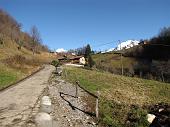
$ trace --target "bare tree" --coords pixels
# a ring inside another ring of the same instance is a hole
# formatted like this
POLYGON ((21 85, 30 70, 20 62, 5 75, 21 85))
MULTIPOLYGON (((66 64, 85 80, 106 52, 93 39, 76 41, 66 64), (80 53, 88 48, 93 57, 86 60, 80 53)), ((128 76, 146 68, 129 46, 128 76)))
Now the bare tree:
POLYGON ((36 48, 40 45, 41 41, 40 34, 36 26, 33 26, 31 29, 31 30, 30 34, 32 39, 30 43, 31 43, 31 47, 33 52, 33 55, 36 51, 36 48))

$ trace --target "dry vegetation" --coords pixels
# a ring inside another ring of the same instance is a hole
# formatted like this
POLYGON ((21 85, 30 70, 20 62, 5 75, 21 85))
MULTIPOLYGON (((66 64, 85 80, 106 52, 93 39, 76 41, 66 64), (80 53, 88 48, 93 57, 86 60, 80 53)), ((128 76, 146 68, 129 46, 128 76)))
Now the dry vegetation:
POLYGON ((1 9, 0 10, 0 89, 5 87, 30 74, 40 68, 43 64, 50 63, 55 57, 51 54, 48 51, 48 50, 47 46, 43 45, 39 33, 38 29, 34 26, 31 30, 30 34, 25 32, 21 31, 21 24, 19 23, 11 16, 6 12, 1 9))
MULTIPOLYGON (((21 52, 17 54, 16 51, 15 53, 11 55, 12 56, 6 54, 2 55, 4 57, 2 57, 3 59, 2 60, 0 56, 0 89, 9 85, 12 83, 16 82, 17 80, 21 79, 26 76, 30 75, 32 73, 37 70, 44 64, 50 63, 55 57, 48 53, 43 53, 35 55, 31 55, 22 53, 21 52), (7 56, 5 59, 5 55, 7 56)), ((9 54, 11 54, 10 51, 9 54)))
MULTIPOLYGON (((120 54, 108 53, 104 53, 106 54, 96 54, 92 55, 92 57, 95 62, 95 64, 96 68, 102 70, 117 74, 121 74, 121 59, 120 54)), ((133 67, 137 62, 138 61, 134 58, 130 57, 122 57, 122 61, 124 70, 124 75, 126 75, 131 76, 134 72, 133 67)))
MULTIPOLYGON (((38 69, 44 64, 50 63, 55 57, 49 53, 47 52, 42 52, 39 54, 34 54, 33 56, 32 52, 24 48, 18 51, 17 49, 17 45, 15 43, 11 43, 10 47, 9 47, 6 45, 5 44, 3 48, 0 48, 0 89, 7 86, 28 75, 29 75, 38 69)), ((9 43, 11 42, 7 42, 5 43, 9 43)))

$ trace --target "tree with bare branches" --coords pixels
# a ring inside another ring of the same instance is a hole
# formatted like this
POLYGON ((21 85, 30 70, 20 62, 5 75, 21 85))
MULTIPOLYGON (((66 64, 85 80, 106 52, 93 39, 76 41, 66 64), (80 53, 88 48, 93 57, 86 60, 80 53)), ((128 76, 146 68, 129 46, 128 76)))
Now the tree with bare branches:
POLYGON ((36 26, 33 26, 31 29, 31 30, 30 34, 32 39, 30 43, 31 43, 31 47, 33 54, 36 52, 36 48, 41 44, 41 41, 40 34, 36 26))

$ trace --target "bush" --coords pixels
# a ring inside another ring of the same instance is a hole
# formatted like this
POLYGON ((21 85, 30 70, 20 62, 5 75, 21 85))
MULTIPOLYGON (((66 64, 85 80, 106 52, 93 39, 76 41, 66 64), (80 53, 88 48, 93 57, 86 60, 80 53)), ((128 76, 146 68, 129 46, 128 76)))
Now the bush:
POLYGON ((137 126, 144 127, 148 127, 149 124, 146 118, 147 112, 147 111, 135 105, 132 105, 130 111, 129 110, 126 126, 129 127, 139 127, 137 126))
POLYGON ((95 63, 92 58, 90 54, 87 59, 88 62, 87 66, 91 68, 95 65, 95 63))
POLYGON ((60 63, 58 60, 54 60, 51 62, 51 66, 52 65, 56 67, 57 67, 61 64, 60 63))

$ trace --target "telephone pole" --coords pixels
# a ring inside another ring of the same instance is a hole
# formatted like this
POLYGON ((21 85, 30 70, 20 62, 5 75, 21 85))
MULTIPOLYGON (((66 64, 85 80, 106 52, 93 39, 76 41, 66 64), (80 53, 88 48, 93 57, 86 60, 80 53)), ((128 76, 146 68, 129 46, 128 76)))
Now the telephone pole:
POLYGON ((122 51, 121 47, 121 43, 119 39, 120 48, 121 60, 121 72, 122 76, 124 72, 123 69, 123 65, 122 57, 122 53, 121 49, 122 51))

